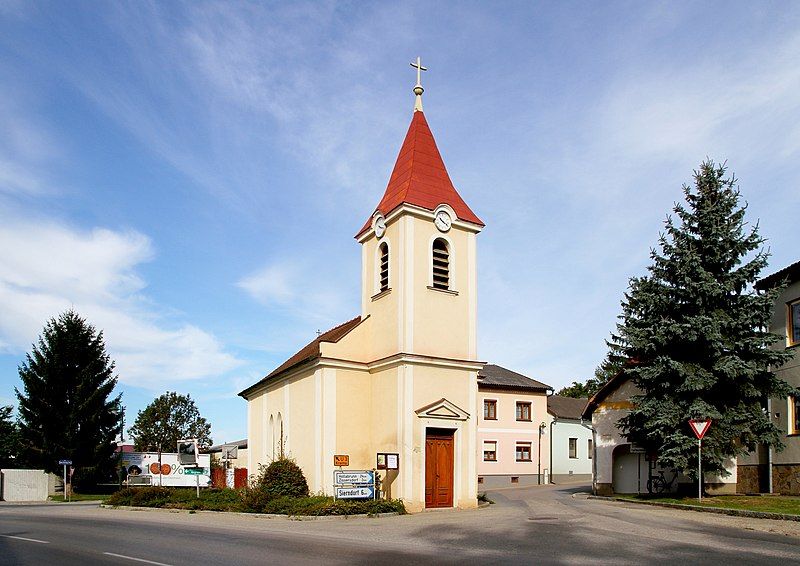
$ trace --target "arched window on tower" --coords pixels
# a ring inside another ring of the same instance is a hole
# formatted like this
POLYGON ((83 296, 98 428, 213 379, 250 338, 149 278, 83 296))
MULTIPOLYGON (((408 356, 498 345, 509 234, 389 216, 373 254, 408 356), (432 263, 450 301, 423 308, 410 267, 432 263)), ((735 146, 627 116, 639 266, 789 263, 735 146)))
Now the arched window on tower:
POLYGON ((380 252, 379 257, 379 293, 389 289, 389 250, 387 242, 383 242, 379 248, 380 252))
POLYGON ((434 288, 446 290, 450 288, 450 256, 447 242, 443 238, 438 238, 433 242, 432 255, 432 279, 434 288))

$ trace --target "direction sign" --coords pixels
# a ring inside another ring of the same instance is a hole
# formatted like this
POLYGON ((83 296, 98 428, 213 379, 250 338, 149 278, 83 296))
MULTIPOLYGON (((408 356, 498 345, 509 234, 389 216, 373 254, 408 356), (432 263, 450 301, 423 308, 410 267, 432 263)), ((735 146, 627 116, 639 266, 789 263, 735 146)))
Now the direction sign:
POLYGON ((334 485, 340 486, 355 485, 374 485, 374 472, 367 470, 345 471, 338 471, 334 471, 334 485))
POLYGON ((711 419, 698 420, 700 419, 690 419, 689 423, 691 427, 698 439, 702 439, 710 428, 711 423, 711 419))
POLYGON ((334 466, 339 467, 344 467, 349 466, 349 455, 334 455, 334 466))
POLYGON ((62 459, 64 460, 59 460, 59 465, 66 466, 70 466, 73 464, 72 460, 66 459, 62 459))
POLYGON ((184 474, 189 475, 199 475, 203 474, 204 470, 204 468, 191 468, 185 467, 184 470, 184 474))
POLYGON ((363 486, 359 487, 335 487, 335 495, 336 499, 374 499, 374 486, 363 486))

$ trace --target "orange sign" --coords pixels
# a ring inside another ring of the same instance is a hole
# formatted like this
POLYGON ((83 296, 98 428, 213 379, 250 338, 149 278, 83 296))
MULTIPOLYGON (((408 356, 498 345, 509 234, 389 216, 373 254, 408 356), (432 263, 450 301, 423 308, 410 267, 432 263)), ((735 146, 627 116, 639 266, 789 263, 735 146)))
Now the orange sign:
POLYGON ((334 455, 334 466, 340 467, 345 466, 349 466, 349 455, 334 455))

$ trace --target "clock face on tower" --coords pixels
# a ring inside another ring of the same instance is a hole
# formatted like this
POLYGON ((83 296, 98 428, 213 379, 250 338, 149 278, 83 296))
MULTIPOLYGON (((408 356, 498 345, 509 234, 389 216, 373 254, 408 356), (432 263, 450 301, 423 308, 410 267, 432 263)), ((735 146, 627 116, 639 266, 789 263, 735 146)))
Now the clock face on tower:
POLYGON ((381 238, 384 235, 386 228, 385 218, 379 214, 375 219, 374 224, 374 230, 377 238, 381 238))
POLYGON ((448 232, 452 225, 452 220, 450 214, 445 210, 441 210, 436 213, 434 222, 437 228, 442 232, 448 232))

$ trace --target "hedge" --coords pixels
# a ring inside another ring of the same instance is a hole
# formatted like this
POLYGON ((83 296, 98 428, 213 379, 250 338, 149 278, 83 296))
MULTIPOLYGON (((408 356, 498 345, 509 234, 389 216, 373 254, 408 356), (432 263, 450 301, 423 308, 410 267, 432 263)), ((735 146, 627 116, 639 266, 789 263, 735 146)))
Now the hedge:
POLYGON ((394 513, 405 514, 405 508, 401 500, 377 500, 373 501, 335 500, 329 496, 318 495, 305 497, 273 496, 258 486, 239 490, 210 488, 201 490, 199 499, 194 488, 172 488, 152 486, 148 487, 126 488, 115 493, 105 500, 106 504, 114 506, 132 506, 198 510, 229 511, 278 514, 297 516, 313 516, 394 513))

